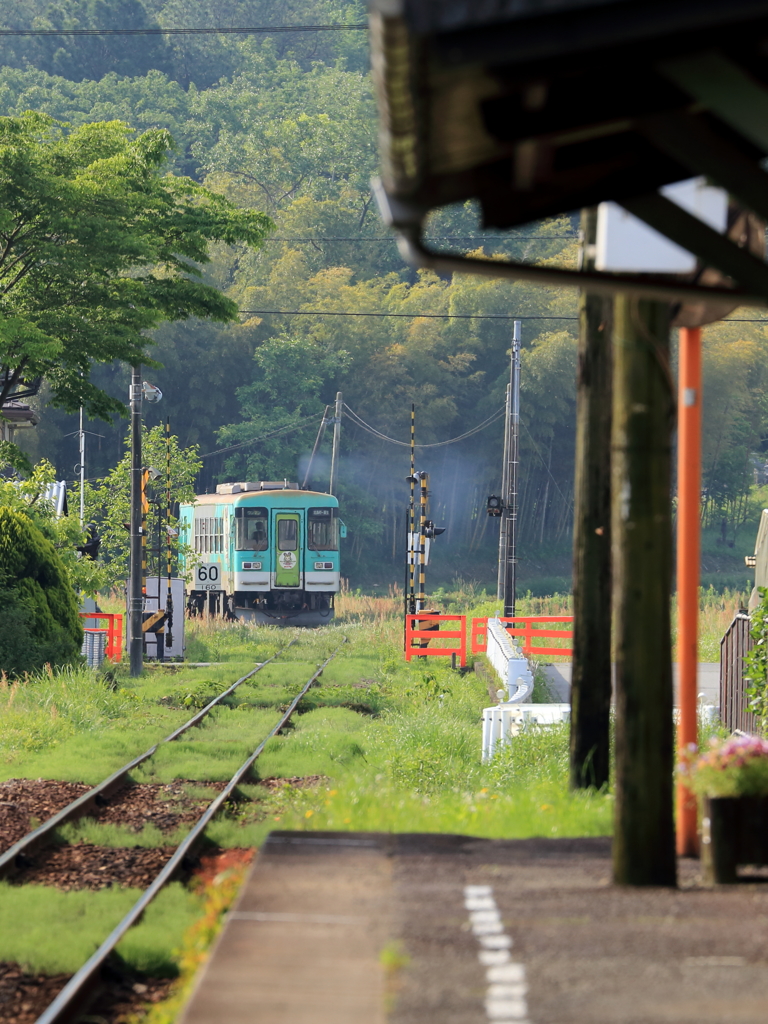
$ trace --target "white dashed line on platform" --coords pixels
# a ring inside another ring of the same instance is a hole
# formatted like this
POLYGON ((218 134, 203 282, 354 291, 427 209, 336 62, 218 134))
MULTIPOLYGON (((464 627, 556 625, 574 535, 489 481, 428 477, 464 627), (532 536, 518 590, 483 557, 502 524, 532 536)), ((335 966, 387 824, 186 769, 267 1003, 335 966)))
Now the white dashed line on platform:
POLYGON ((525 967, 522 963, 513 961, 510 952, 513 940, 505 933, 500 913, 496 905, 491 886, 469 885, 464 888, 465 907, 469 911, 470 927, 479 944, 478 959, 486 969, 486 979, 488 983, 485 1000, 486 1016, 494 1024, 530 1024, 526 997, 528 989, 525 967))

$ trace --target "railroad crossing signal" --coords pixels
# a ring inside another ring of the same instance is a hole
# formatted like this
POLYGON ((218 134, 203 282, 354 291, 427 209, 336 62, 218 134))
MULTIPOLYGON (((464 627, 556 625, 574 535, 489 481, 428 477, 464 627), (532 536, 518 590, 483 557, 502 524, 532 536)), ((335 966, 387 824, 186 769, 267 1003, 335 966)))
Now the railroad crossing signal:
POLYGON ((443 534, 446 528, 436 527, 431 519, 425 522, 425 536, 430 539, 433 539, 443 534))
POLYGON ((499 496, 491 495, 487 499, 487 515, 490 517, 501 517, 503 510, 503 501, 499 496))

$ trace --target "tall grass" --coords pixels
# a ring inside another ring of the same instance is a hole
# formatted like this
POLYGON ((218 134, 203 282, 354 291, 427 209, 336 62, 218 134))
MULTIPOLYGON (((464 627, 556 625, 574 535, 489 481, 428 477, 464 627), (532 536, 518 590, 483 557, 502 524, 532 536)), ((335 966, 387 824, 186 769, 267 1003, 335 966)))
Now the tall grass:
POLYGON ((389 585, 387 596, 362 594, 359 590, 351 591, 347 580, 342 577, 340 590, 335 599, 335 619, 339 624, 362 622, 380 622, 403 615, 403 591, 396 585, 389 585))
POLYGON ((0 676, 0 760, 8 760, 19 752, 35 752, 49 747, 78 732, 94 732, 113 722, 131 715, 136 703, 135 695, 125 690, 115 691, 103 677, 87 669, 64 668, 55 671, 48 669, 19 681, 9 682, 5 676, 0 676))

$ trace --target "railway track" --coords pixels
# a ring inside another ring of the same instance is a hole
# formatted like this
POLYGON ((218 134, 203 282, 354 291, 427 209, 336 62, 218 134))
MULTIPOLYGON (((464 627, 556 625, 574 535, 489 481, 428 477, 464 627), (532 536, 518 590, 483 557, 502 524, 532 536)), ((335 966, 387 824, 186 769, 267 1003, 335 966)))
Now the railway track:
MULTIPOLYGON (((344 637, 341 643, 317 669, 296 694, 279 719, 200 816, 140 898, 90 958, 71 978, 38 1018, 36 1024, 59 1024, 76 1019, 94 994, 110 955, 129 930, 138 923, 146 909, 159 893, 189 861, 206 828, 240 784, 244 781, 269 740, 283 729, 295 712, 301 700, 315 683, 346 642, 344 637)), ((295 640, 271 658, 238 680, 179 728, 49 819, 6 852, 0 862, 7 872, 23 870, 30 852, 51 839, 53 831, 64 822, 80 816, 124 783, 130 770, 148 759, 163 745, 174 740, 198 723, 229 694, 286 650, 295 640)))
POLYGON ((0 879, 20 871, 29 866, 31 854, 37 849, 50 843, 56 829, 87 814, 95 808, 104 806, 112 795, 125 786, 129 773, 150 758, 164 745, 172 742, 203 721, 212 710, 234 692, 241 685, 274 661, 298 641, 294 638, 272 656, 238 679, 178 728, 117 770, 97 785, 70 803, 24 836, 0 856, 0 879))

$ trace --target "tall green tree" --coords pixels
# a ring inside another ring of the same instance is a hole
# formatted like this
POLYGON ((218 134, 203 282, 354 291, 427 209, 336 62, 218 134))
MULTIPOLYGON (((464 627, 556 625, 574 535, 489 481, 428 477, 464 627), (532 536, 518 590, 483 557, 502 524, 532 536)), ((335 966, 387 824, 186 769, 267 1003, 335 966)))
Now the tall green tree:
POLYGON ((0 404, 24 381, 45 377, 52 388, 52 403, 72 411, 82 404, 90 415, 107 416, 124 405, 98 388, 90 379, 91 364, 121 360, 132 364, 149 360, 147 331, 165 322, 197 317, 226 323, 237 316, 237 306, 203 278, 201 266, 209 261, 209 243, 260 245, 273 225, 267 216, 254 210, 239 210, 225 199, 188 179, 163 174, 172 139, 166 130, 149 130, 137 136, 122 122, 101 122, 73 128, 46 115, 29 112, 0 122, 0 404))

